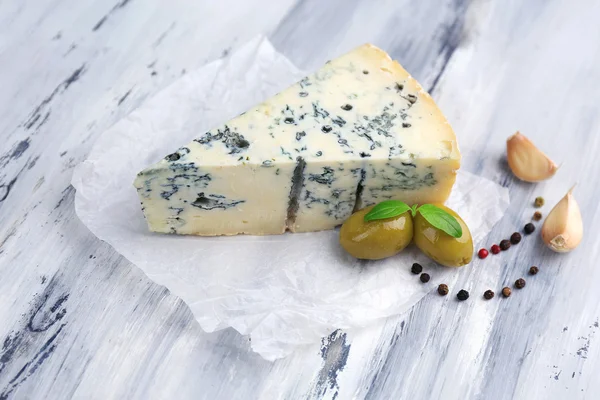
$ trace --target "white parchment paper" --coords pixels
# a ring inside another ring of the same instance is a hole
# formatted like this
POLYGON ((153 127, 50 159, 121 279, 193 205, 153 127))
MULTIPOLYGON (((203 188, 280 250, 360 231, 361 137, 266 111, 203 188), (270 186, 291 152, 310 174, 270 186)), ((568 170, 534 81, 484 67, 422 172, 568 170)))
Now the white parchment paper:
MULTIPOLYGON (((286 356, 297 346, 316 342, 335 329, 362 327, 377 319, 405 312, 433 288, 420 282, 409 270, 414 261, 433 264, 412 247, 393 258, 376 262, 358 261, 345 254, 338 244, 338 231, 263 237, 243 236, 212 238, 155 234, 148 232, 132 182, 137 172, 223 121, 232 117, 296 81, 303 75, 264 38, 257 38, 227 58, 215 61, 196 71, 189 73, 159 93, 103 134, 96 143, 88 159, 76 168, 72 182, 77 191, 75 205, 78 216, 90 230, 146 273, 148 277, 185 301, 204 330, 211 331, 232 327, 242 334, 251 335, 253 350, 270 360, 286 356)), ((476 243, 484 237, 501 217, 509 203, 508 191, 493 182, 461 171, 452 195, 447 204, 461 215, 470 227, 476 243)))

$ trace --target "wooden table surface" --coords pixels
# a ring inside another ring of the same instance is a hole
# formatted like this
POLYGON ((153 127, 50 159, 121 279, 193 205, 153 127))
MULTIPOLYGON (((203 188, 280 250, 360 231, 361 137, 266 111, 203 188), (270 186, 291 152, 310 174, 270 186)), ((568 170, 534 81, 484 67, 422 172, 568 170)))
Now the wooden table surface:
POLYGON ((559 399, 598 398, 600 362, 600 239, 596 228, 600 223, 600 168, 597 162, 600 146, 600 0, 221 0, 217 1, 151 0, 7 0, 0 2, 0 370, 0 399, 168 399, 293 399, 298 398, 357 399, 559 399), (463 168, 509 187, 512 205, 490 236, 488 245, 519 229, 533 212, 532 199, 540 194, 547 199, 544 214, 576 182, 586 233, 580 248, 564 256, 547 251, 537 236, 505 253, 459 271, 450 286, 471 289, 472 298, 462 303, 430 293, 408 313, 359 331, 339 332, 272 364, 250 351, 248 340, 230 329, 210 334, 202 331, 183 302, 146 278, 142 272, 91 234, 76 217, 70 180, 74 166, 85 159, 100 133, 180 76, 226 54, 261 32, 298 67, 309 70, 363 42, 371 42, 385 49, 428 88, 457 131, 464 156, 463 168), (563 166, 552 180, 536 185, 521 183, 511 176, 504 160, 504 140, 520 129, 563 166), (497 291, 524 275, 529 285, 508 299, 481 300, 481 294, 487 287, 497 291), (540 266, 540 274, 530 278, 524 274, 533 263, 540 266))

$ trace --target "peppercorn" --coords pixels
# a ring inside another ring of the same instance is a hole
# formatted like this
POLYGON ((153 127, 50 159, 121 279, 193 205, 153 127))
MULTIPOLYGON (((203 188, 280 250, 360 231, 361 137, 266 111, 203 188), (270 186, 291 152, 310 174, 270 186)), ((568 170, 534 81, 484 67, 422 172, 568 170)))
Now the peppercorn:
POLYGON ((425 283, 429 282, 430 278, 430 275, 426 273, 422 273, 420 276, 420 278, 421 282, 425 283))
POLYGON ((491 246, 491 251, 493 254, 497 254, 499 253, 501 249, 500 248, 497 244, 495 244, 491 246))
POLYGON ((520 278, 515 281, 515 287, 519 289, 521 289, 526 286, 526 281, 522 278, 520 278))
POLYGON ((529 270, 529 274, 531 275, 535 275, 539 272, 539 268, 536 266, 532 266, 529 270))
POLYGON ((531 223, 527 223, 524 227, 524 233, 528 235, 534 232, 535 230, 535 226, 531 223))
POLYGON ((411 272, 414 274, 419 274, 421 273, 423 269, 421 265, 418 263, 413 263, 412 267, 411 268, 411 272))
POLYGON ((505 298, 510 297, 511 293, 511 289, 509 287, 505 287, 502 289, 502 293, 505 298))
POLYGON ((449 290, 448 286, 445 284, 440 284, 438 287, 438 292, 441 296, 445 296, 448 294, 449 290))
POLYGON ((504 251, 508 250, 511 246, 511 242, 508 240, 502 240, 500 243, 500 249, 504 251))
POLYGON ((537 208, 539 208, 543 206, 545 202, 543 197, 540 196, 535 198, 534 205, 537 208))
POLYGON ((469 297, 469 292, 465 290, 460 290, 457 294, 457 296, 458 300, 463 301, 467 300, 469 297))
POLYGON ((516 232, 511 235, 510 240, 511 243, 516 245, 517 244, 521 241, 522 238, 520 233, 516 232))
POLYGON ((478 255, 480 259, 485 259, 488 255, 489 254, 488 250, 484 249, 480 249, 478 252, 478 255))
POLYGON ((542 213, 538 211, 536 211, 533 215, 532 219, 535 221, 540 221, 542 218, 542 213))
POLYGON ((484 295, 483 295, 486 300, 492 299, 494 297, 495 293, 491 290, 488 290, 484 292, 484 295))

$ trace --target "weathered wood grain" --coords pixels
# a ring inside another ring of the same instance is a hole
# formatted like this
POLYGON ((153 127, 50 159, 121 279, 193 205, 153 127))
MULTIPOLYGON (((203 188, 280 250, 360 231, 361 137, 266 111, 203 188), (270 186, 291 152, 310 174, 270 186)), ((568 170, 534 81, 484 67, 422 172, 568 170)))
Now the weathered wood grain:
POLYGON ((600 386, 596 373, 600 365, 599 327, 600 309, 600 271, 595 266, 600 247, 595 228, 600 223, 597 154, 600 150, 600 49, 599 0, 514 0, 421 0, 239 1, 200 2, 147 0, 10 2, 0 4, 0 198, 0 398, 266 398, 417 398, 596 398, 600 386), (453 294, 462 287, 471 291, 471 299, 464 303, 434 295, 436 267, 431 267, 432 293, 407 314, 355 332, 337 332, 281 361, 269 363, 249 351, 248 339, 228 330, 207 335, 199 329, 187 307, 90 234, 73 213, 73 191, 69 185, 72 168, 86 157, 95 139, 108 127, 180 75, 230 51, 258 33, 266 33, 278 49, 301 68, 310 69, 362 42, 372 42, 386 49, 431 91, 460 136, 465 168, 509 187, 512 203, 507 215, 491 234, 488 245, 516 231, 532 214, 531 199, 540 194, 546 198, 545 214, 573 183, 585 218, 586 235, 580 249, 568 255, 557 255, 545 249, 537 237, 528 238, 512 250, 459 271, 449 284, 453 294), (552 181, 536 185, 523 184, 512 177, 503 161, 504 139, 519 128, 563 166, 552 181), (527 278, 527 287, 508 299, 480 300, 484 289, 499 290, 525 274, 531 264, 540 265, 540 275, 527 278))

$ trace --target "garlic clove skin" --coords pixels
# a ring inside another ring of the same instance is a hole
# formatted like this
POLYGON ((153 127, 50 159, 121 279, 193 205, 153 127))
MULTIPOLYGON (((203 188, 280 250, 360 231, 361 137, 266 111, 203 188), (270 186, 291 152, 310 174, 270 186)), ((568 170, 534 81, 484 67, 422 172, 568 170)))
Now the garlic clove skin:
POLYGON ((569 191, 550 212, 542 227, 541 233, 544 243, 551 249, 557 252, 568 252, 576 248, 581 242, 583 235, 583 224, 579 206, 572 194, 574 187, 569 190, 569 191))
POLYGON ((509 166, 515 176, 524 181, 531 182, 538 182, 548 179, 554 175, 558 169, 557 165, 541 151, 526 137, 517 131, 516 133, 507 139, 507 158, 509 166))

